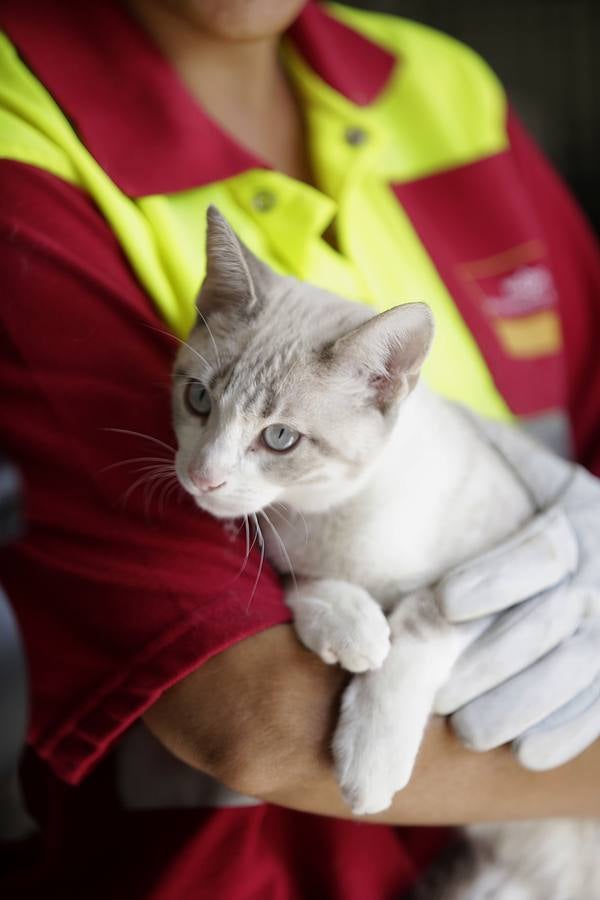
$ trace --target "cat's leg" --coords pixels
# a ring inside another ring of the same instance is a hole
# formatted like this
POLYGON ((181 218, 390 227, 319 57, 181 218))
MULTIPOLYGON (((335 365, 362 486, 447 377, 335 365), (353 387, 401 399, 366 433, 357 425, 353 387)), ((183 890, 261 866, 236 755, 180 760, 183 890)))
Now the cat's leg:
POLYGON ((294 613, 295 628, 302 642, 328 664, 339 663, 342 668, 354 673, 365 672, 381 666, 390 649, 390 627, 381 608, 366 590, 356 585, 338 579, 317 579, 303 581, 286 592, 286 601, 294 613))
POLYGON ((333 750, 338 778, 344 797, 356 814, 379 812, 389 806, 395 793, 406 786, 410 778, 437 690, 443 684, 459 654, 472 639, 476 626, 451 626, 439 611, 432 591, 423 590, 404 598, 389 618, 392 634, 391 648, 382 668, 354 677, 343 695, 340 717, 333 741, 333 750))

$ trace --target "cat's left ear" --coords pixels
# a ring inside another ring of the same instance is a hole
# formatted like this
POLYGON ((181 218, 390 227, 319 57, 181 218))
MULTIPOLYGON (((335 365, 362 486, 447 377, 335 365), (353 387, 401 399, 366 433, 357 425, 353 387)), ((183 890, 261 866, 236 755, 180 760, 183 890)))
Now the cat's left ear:
POLYGON ((331 350, 331 354, 338 364, 366 384, 374 402, 383 413, 409 394, 416 385, 423 364, 431 346, 434 334, 434 323, 431 311, 425 303, 417 302, 403 304, 377 315, 336 341, 331 350))

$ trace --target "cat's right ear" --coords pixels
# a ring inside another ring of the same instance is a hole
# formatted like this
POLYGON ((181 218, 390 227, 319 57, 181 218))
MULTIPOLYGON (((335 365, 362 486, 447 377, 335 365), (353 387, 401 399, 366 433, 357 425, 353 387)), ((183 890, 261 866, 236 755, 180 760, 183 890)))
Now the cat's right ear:
POLYGON ((206 249, 206 274, 197 303, 202 312, 210 312, 217 309, 235 312, 245 318, 256 315, 262 306, 268 283, 274 275, 268 267, 251 253, 240 240, 224 217, 215 206, 210 205, 207 212, 206 249))

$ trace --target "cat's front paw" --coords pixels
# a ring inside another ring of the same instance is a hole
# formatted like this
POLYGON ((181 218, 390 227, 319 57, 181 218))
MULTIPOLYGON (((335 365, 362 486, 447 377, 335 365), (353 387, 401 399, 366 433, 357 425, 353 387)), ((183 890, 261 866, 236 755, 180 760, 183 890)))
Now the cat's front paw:
POLYGON ((371 814, 385 810, 391 805, 394 795, 408 784, 412 774, 431 706, 430 693, 421 690, 418 682, 401 678, 395 668, 387 663, 382 670, 358 676, 351 681, 343 695, 340 716, 334 736, 332 747, 338 781, 344 798, 355 814, 371 814))
POLYGON ((391 720, 378 708, 375 694, 368 683, 369 675, 355 677, 347 688, 343 698, 340 718, 333 740, 333 753, 338 781, 344 799, 355 815, 380 812, 390 806, 394 793, 404 787, 408 779, 400 774, 393 719, 391 720))
POLYGON ((353 673, 360 673, 381 667, 390 650, 390 627, 383 611, 368 593, 362 587, 339 581, 327 580, 306 586, 297 591, 292 605, 296 630, 302 642, 328 664, 336 664, 353 673))

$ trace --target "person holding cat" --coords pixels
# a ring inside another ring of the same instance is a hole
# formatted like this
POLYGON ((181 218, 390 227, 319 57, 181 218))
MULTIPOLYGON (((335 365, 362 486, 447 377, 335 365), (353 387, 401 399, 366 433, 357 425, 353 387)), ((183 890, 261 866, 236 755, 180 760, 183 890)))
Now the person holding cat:
MULTIPOLYGON (((449 684, 445 706, 467 744, 486 749, 514 740, 516 749, 475 754, 464 748, 441 718, 431 725, 412 783, 368 826, 351 818, 333 780, 327 747, 345 677, 298 646, 275 574, 259 570, 256 547, 245 566, 244 535, 225 535, 219 523, 166 495, 174 450, 169 418, 169 375, 177 341, 190 330, 202 275, 205 209, 216 203, 251 249, 275 268, 382 309, 401 300, 427 299, 439 327, 425 377, 433 388, 497 420, 521 419, 523 426, 600 475, 600 368, 598 361, 600 262, 594 241, 567 193, 522 130, 493 74, 470 49, 414 23, 333 5, 137 0, 77 7, 62 0, 0 2, 0 166, 3 275, 1 441, 22 470, 27 492, 28 533, 1 557, 0 576, 20 620, 31 672, 31 746, 22 771, 30 810, 42 828, 11 860, 3 886, 10 897, 36 896, 42 888, 71 896, 184 898, 202 890, 214 897, 337 897, 347 900, 401 896, 452 837, 444 828, 409 828, 500 818, 598 814, 600 763, 596 632, 564 613, 573 586, 600 591, 600 573, 593 558, 572 559, 544 526, 446 579, 445 612, 456 620, 486 615, 495 584, 496 641, 472 657, 449 684), (585 646, 583 668, 568 651, 572 632, 585 646), (523 703, 507 705, 505 691, 518 677, 523 703), (558 647, 541 644, 551 619, 558 647), (536 671, 543 653, 544 691, 536 671)), ((561 523, 582 543, 581 497, 515 458, 540 509, 556 506, 561 523)))

